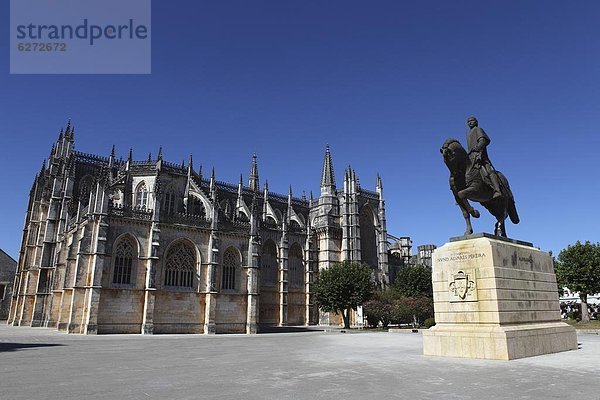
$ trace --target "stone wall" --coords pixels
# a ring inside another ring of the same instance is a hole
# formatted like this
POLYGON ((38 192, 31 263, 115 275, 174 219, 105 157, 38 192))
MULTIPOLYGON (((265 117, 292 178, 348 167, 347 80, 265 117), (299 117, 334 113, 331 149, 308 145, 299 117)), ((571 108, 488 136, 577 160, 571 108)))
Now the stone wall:
POLYGON ((289 292, 287 296, 287 321, 288 325, 302 325, 304 324, 306 308, 305 307, 305 293, 300 289, 289 289, 289 292))
POLYGON ((102 289, 100 297, 100 302, 98 310, 98 333, 140 333, 141 331, 144 302, 144 290, 115 289, 102 289))
POLYGON ((158 334, 165 333, 203 333, 205 303, 204 294, 193 292, 159 291, 155 291, 154 326, 154 333, 158 334))
POLYGON ((258 323, 262 325, 277 325, 279 321, 279 295, 277 291, 277 287, 260 287, 259 304, 259 308, 258 323))
POLYGON ((14 282, 17 263, 14 259, 4 252, 5 251, 0 250, 0 320, 5 320, 8 318, 11 300, 13 283, 14 282))
POLYGON ((217 299, 215 321, 217 333, 244 333, 246 326, 247 302, 247 294, 225 294, 221 293, 217 299))

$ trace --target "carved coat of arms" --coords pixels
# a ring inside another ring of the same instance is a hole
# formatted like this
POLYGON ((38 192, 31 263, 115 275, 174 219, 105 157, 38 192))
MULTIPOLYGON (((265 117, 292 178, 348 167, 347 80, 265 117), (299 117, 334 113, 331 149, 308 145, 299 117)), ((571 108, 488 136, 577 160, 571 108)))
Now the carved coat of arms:
POLYGON ((471 278, 470 274, 469 274, 464 271, 459 271, 453 275, 449 284, 449 289, 452 294, 457 297, 461 300, 465 300, 469 295, 474 293, 475 287, 475 282, 471 278))

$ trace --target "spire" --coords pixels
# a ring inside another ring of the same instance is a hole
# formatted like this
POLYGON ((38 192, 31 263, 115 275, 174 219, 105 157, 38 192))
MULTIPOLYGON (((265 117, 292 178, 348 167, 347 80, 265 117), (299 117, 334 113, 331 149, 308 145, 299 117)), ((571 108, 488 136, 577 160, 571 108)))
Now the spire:
POLYGON ((109 157, 109 165, 111 168, 114 164, 115 156, 115 145, 113 144, 110 156, 109 157))
POLYGON ((332 162, 331 157, 329 145, 327 143, 325 154, 322 172, 321 183, 321 194, 334 194, 336 187, 335 182, 334 171, 332 162))
POLYGON ((288 201, 288 206, 291 206, 292 198, 292 185, 289 186, 288 201))
POLYGON ((42 163, 41 170, 40 169, 40 174, 39 174, 40 176, 44 175, 46 168, 46 159, 44 159, 42 163))
POLYGON ((60 156, 58 157, 62 156, 63 150, 63 145, 64 147, 63 140, 63 136, 64 132, 62 128, 61 127, 56 145, 55 155, 60 156))
MULTIPOLYGON (((191 153, 190 154, 188 161, 188 175, 191 175, 194 170, 193 167, 193 157, 191 153)), ((162 158, 162 155, 161 156, 162 158)))
POLYGON ((161 160, 163 159, 163 155, 162 146, 160 146, 159 149, 157 160, 161 160))
POLYGON ((303 189, 301 198, 304 203, 307 199, 306 196, 306 193, 303 189))
POLYGON ((256 215, 256 193, 255 191, 252 201, 250 209, 250 236, 256 236, 258 232, 257 220, 256 215))
POLYGON ((65 137, 69 137, 71 134, 71 121, 69 117, 65 133, 65 137))
MULTIPOLYGON (((215 231, 216 230, 218 229, 218 198, 216 190, 212 192, 212 209, 211 213, 212 215, 211 226, 211 230, 215 231)), ((214 180, 214 167, 213 170, 213 175, 211 178, 211 182, 215 181, 214 180)))
POLYGON ((257 161, 257 157, 255 153, 254 153, 252 157, 252 161, 250 173, 249 178, 249 187, 254 191, 258 191, 259 189, 259 178, 257 161))
POLYGON ((268 182, 269 181, 265 180, 263 191, 263 220, 266 220, 266 216, 268 207, 268 182))
POLYGON ((312 207, 314 202, 314 199, 312 189, 310 192, 309 203, 309 207, 312 207))
POLYGON ((147 161, 150 162, 152 160, 152 156, 151 152, 149 152, 147 161))
POLYGON ((211 193, 214 193, 215 191, 215 170, 213 166, 210 180, 210 184, 209 189, 211 193))
POLYGON ((242 200, 243 184, 243 177, 241 173, 238 185, 238 195, 236 208, 237 206, 239 209, 242 200))
POLYGON ((131 152, 133 152, 132 148, 130 148, 126 164, 126 170, 129 171, 131 167, 132 163, 133 153, 131 152))
POLYGON ((376 191, 379 195, 379 199, 382 200, 383 200, 383 188, 382 179, 378 172, 377 176, 376 187, 376 191))
POLYGON ((202 181, 202 165, 200 165, 199 168, 198 173, 199 179, 200 185, 202 181))

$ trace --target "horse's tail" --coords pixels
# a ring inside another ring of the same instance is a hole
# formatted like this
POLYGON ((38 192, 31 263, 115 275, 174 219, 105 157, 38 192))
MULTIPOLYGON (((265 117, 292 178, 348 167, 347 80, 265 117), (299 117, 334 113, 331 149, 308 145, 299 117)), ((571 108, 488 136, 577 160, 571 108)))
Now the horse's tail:
POLYGON ((520 221, 516 207, 512 191, 509 184, 507 179, 501 172, 497 171, 504 190, 505 190, 505 195, 507 199, 507 213, 510 219, 513 224, 518 224, 520 221))
POLYGON ((513 224, 518 224, 520 221, 519 217, 517 212, 516 205, 513 198, 512 197, 508 200, 507 211, 508 215, 510 219, 513 224))

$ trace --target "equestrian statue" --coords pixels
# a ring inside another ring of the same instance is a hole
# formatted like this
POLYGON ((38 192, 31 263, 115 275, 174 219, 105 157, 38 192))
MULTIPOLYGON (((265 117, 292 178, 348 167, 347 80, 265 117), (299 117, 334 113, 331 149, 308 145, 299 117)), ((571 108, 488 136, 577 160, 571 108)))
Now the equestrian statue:
POLYGON ((447 139, 440 150, 443 156, 444 161, 450 172, 449 184, 452 192, 463 214, 466 224, 465 236, 473 233, 470 217, 479 218, 480 213, 470 205, 469 200, 478 202, 488 210, 496 219, 494 235, 506 237, 505 221, 507 217, 515 224, 520 223, 513 195, 506 177, 494 168, 488 156, 487 147, 490 143, 490 139, 483 129, 479 127, 477 119, 471 115, 467 121, 470 130, 467 136, 468 152, 463 148, 459 141, 453 138, 447 139))

